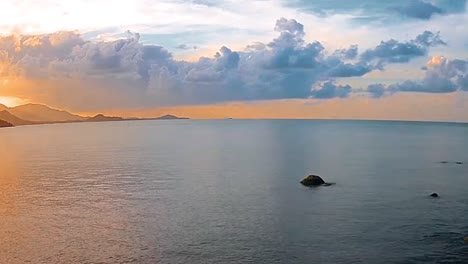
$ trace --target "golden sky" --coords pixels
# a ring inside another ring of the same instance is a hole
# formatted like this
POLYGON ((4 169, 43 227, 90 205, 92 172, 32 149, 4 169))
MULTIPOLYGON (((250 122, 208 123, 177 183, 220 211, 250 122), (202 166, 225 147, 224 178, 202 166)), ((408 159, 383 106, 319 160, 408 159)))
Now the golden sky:
MULTIPOLYGON (((121 111, 117 110, 105 112, 106 114, 130 117, 154 117, 169 114, 197 119, 221 119, 225 118, 248 119, 338 119, 407 120, 463 122, 468 122, 468 95, 460 94, 447 94, 443 95, 429 94, 399 94, 394 96, 377 99, 366 98, 362 96, 344 99, 318 100, 310 99, 280 100, 271 101, 241 102, 226 103, 222 104, 172 107, 121 111)), ((83 112, 82 115, 92 115, 92 112, 83 112)))
POLYGON ((115 1, 111 12, 107 1, 34 1, 29 3, 5 0, 0 12, 0 103, 11 107, 27 103, 37 103, 86 115, 101 113, 131 117, 152 117, 168 113, 193 118, 290 118, 426 120, 467 121, 468 66, 466 25, 468 18, 466 3, 435 1, 425 5, 427 10, 416 10, 406 1, 399 1, 365 4, 352 3, 345 5, 324 1, 311 4, 306 1, 291 5, 283 1, 220 1, 211 3, 166 0, 149 3, 145 0, 115 1))

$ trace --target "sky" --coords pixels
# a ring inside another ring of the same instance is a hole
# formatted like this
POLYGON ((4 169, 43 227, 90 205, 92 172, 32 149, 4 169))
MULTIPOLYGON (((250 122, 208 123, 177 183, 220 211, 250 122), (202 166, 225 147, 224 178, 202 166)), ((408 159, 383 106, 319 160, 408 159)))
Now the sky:
POLYGON ((39 103, 81 114, 104 113, 127 116, 151 116, 167 112, 197 118, 329 118, 427 120, 468 122, 468 10, 466 0, 399 0, 391 1, 369 0, 354 1, 342 0, 216 0, 137 0, 133 1, 107 0, 1 0, 0 8, 0 103, 10 106, 26 103, 39 103))

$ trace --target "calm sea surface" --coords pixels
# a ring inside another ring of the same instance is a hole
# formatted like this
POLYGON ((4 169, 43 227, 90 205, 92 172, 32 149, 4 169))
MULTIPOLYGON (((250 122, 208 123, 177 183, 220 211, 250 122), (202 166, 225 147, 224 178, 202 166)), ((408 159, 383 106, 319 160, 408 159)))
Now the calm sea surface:
POLYGON ((399 122, 274 120, 243 121, 239 120, 185 121, 145 121, 47 125, 0 129, 0 263, 286 263, 468 263, 468 246, 462 239, 468 235, 468 125, 399 122), (298 183, 304 176, 312 173, 320 175, 327 181, 337 183, 331 187, 305 188, 298 183), (432 199, 427 196, 436 191, 442 198, 432 199))

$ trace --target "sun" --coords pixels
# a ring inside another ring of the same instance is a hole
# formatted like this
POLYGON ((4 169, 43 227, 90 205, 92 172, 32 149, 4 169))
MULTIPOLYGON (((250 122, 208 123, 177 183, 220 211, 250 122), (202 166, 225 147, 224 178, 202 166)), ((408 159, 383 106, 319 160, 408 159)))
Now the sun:
POLYGON ((2 96, 0 96, 0 104, 4 105, 8 107, 14 107, 25 103, 26 102, 22 99, 14 97, 2 96))

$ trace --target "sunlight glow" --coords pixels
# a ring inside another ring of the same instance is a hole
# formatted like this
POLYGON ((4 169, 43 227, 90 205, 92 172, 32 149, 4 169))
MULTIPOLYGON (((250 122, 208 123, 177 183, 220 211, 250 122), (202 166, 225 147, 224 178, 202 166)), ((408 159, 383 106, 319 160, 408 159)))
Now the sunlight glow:
POLYGON ((26 102, 25 100, 19 98, 13 97, 0 96, 0 104, 4 105, 8 107, 14 107, 23 104, 27 103, 26 102))

